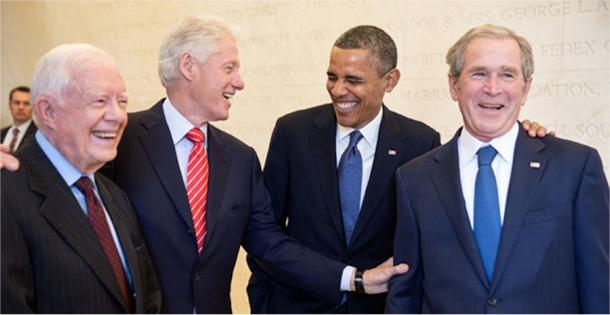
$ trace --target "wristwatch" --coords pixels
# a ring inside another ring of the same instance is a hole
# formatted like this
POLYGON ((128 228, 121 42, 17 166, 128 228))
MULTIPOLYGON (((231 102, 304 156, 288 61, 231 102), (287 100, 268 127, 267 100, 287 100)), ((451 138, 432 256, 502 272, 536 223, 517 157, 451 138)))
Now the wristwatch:
POLYGON ((356 293, 361 294, 366 294, 363 283, 363 277, 364 271, 359 269, 357 269, 355 273, 354 283, 356 291, 356 293))

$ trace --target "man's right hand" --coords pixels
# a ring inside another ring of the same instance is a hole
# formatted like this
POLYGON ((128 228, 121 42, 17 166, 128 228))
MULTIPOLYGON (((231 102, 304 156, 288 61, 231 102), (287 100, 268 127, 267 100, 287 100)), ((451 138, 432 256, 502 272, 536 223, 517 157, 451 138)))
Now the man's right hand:
MULTIPOLYGON (((366 294, 376 294, 383 293, 388 291, 388 282, 393 275, 406 273, 409 269, 407 264, 401 264, 394 266, 393 261, 393 257, 390 258, 375 268, 364 271, 363 278, 363 284, 366 294)), ((354 275, 352 275, 352 291, 355 291, 354 279, 354 275)))
POLYGON ((12 155, 10 153, 10 147, 6 145, 0 145, 0 169, 2 169, 6 168, 6 169, 11 171, 15 171, 19 169, 19 160, 12 155))

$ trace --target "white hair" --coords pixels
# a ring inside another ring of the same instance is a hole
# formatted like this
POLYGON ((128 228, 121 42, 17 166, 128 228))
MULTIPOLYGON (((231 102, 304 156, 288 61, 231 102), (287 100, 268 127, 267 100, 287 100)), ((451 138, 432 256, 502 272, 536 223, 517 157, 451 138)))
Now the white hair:
POLYGON ((102 50, 89 44, 80 43, 60 45, 52 49, 40 58, 35 68, 32 79, 31 86, 31 97, 33 105, 39 96, 45 96, 58 98, 64 90, 64 89, 72 84, 72 77, 75 71, 74 70, 81 69, 91 62, 100 58, 106 59, 116 65, 112 57, 102 50))
POLYGON ((161 82, 165 89, 169 87, 180 77, 179 64, 180 55, 185 51, 189 51, 199 62, 204 62, 213 54, 219 52, 221 40, 227 36, 231 37, 235 40, 238 32, 237 28, 226 21, 218 17, 210 15, 202 15, 198 16, 188 16, 180 20, 176 26, 167 34, 160 48, 158 69, 161 82))

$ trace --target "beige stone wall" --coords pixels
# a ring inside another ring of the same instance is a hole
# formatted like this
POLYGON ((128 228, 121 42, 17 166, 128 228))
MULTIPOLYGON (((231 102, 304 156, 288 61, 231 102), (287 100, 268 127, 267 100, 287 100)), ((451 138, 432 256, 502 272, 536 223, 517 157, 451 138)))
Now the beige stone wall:
MULTIPOLYGON (((458 108, 448 95, 444 55, 446 50, 456 39, 473 26, 489 22, 508 26, 530 40, 534 50, 536 65, 532 90, 520 117, 540 121, 563 137, 593 146, 600 151, 608 175, 610 126, 609 117, 609 0, 571 1, 374 1, 356 0, 334 1, 305 1, 1 1, 1 52, 0 126, 11 123, 7 107, 9 90, 14 86, 29 83, 34 64, 41 55, 59 43, 86 42, 99 46, 116 57, 130 95, 129 111, 145 110, 165 95, 157 77, 156 58, 159 45, 170 27, 184 14, 215 13, 235 22, 243 31, 240 52, 245 89, 234 98, 230 120, 216 124, 255 147, 263 162, 275 119, 286 113, 324 103, 329 99, 325 90, 325 77, 330 49, 335 39, 348 28, 361 24, 377 25, 387 31, 397 41, 402 78, 396 89, 384 100, 391 109, 427 123, 441 132, 443 141, 447 141, 462 123, 458 108)), ((232 291, 235 313, 249 313, 245 289, 249 272, 240 254, 232 291)))

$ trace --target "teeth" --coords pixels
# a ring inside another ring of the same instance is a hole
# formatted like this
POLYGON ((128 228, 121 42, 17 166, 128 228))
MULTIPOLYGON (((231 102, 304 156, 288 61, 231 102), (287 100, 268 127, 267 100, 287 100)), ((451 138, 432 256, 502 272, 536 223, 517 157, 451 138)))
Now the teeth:
POLYGON ((337 105, 340 109, 344 109, 345 110, 354 108, 357 104, 359 102, 337 102, 337 105))
POLYGON ((104 139, 113 139, 116 137, 117 133, 115 132, 104 132, 94 131, 93 134, 95 136, 104 139))
POLYGON ((233 98, 232 97, 233 95, 228 93, 223 93, 223 96, 227 99, 233 98))
POLYGON ((503 105, 497 104, 480 104, 478 105, 484 108, 486 108, 499 109, 503 107, 503 105))

